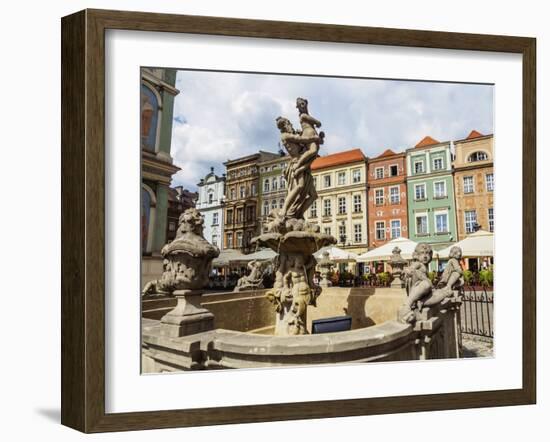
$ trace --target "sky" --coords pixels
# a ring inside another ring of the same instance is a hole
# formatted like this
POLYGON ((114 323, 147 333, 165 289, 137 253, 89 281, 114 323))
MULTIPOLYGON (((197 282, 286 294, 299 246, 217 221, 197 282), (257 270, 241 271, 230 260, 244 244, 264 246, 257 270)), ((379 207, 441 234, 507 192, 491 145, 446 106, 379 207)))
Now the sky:
POLYGON ((463 139, 474 129, 484 134, 493 133, 493 85, 367 79, 195 71, 177 71, 176 86, 181 92, 175 97, 171 153, 175 164, 182 169, 173 178, 172 186, 180 185, 195 192, 198 183, 213 167, 218 176, 225 172, 223 162, 263 150, 277 152, 280 133, 275 124, 277 116, 285 116, 293 122, 295 128, 299 128, 298 115, 295 105, 296 97, 308 98, 310 114, 322 122, 322 129, 327 134, 319 155, 324 155, 359 147, 367 157, 375 157, 388 148, 397 152, 412 147, 426 135, 441 141, 463 139))

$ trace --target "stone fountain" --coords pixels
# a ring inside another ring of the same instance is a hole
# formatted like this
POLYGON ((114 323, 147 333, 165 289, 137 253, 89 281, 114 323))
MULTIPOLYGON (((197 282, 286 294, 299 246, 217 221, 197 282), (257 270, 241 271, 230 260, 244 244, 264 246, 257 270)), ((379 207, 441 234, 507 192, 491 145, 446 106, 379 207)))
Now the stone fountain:
POLYGON ((297 98, 296 103, 301 127, 300 131, 295 130, 289 120, 283 117, 277 118, 276 123, 281 133, 281 141, 291 159, 285 173, 287 185, 287 194, 282 209, 271 210, 263 234, 253 239, 254 243, 271 248, 278 254, 275 263, 275 280, 273 288, 267 292, 268 299, 275 305, 276 317, 275 335, 296 335, 307 334, 306 323, 307 305, 316 305, 316 300, 321 292, 321 288, 313 284, 316 261, 313 254, 321 248, 337 242, 331 235, 320 233, 319 225, 308 223, 304 220, 304 214, 317 197, 310 166, 316 158, 324 138, 324 132, 317 133, 317 129, 322 123, 310 115, 306 98, 297 98))

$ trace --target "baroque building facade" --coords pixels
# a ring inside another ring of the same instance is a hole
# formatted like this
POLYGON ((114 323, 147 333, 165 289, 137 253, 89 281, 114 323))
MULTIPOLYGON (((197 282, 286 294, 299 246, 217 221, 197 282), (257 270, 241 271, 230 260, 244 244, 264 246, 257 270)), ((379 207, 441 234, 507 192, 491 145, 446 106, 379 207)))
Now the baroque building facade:
POLYGON ((396 153, 388 149, 377 157, 369 159, 367 183, 368 189, 368 211, 369 247, 376 248, 393 239, 401 237, 408 237, 407 185, 406 181, 407 173, 405 152, 396 153))
POLYGON ((425 242, 430 244, 435 250, 439 250, 458 240, 457 232, 451 147, 450 142, 440 142, 428 136, 423 139, 413 148, 407 149, 406 153, 407 171, 407 183, 409 234, 409 238, 417 242, 425 242))
POLYGON ((226 180, 225 173, 221 176, 216 175, 212 166, 210 171, 198 184, 198 196, 196 204, 196 208, 204 217, 204 228, 203 235, 206 240, 223 251, 224 225, 225 182, 226 180))
POLYGON ((141 68, 140 140, 141 156, 141 240, 142 262, 142 282, 157 278, 162 274, 162 261, 160 252, 167 240, 166 236, 168 225, 169 188, 173 174, 180 170, 174 163, 170 154, 174 98, 179 92, 175 87, 176 71, 172 69, 159 69, 141 68))
POLYGON ((458 237, 459 241, 479 229, 494 232, 494 198, 493 135, 483 135, 473 129, 466 138, 454 142, 455 152, 454 166, 455 194, 457 213, 458 237))
POLYGON ((306 213, 306 219, 310 222, 317 223, 320 227, 321 232, 334 236, 337 240, 337 246, 359 254, 367 251, 368 243, 367 214, 367 159, 359 148, 320 157, 312 163, 312 173, 318 197, 306 213))
POLYGON ((266 161, 276 159, 281 155, 269 152, 261 151, 257 153, 225 162, 226 172, 226 202, 224 212, 224 248, 239 250, 243 253, 251 253, 254 248, 251 243, 251 239, 260 233, 260 224, 258 218, 259 164, 266 161))
POLYGON ((288 155, 283 154, 277 158, 266 161, 259 164, 259 181, 258 196, 259 194, 258 215, 259 221, 263 227, 271 210, 276 209, 282 209, 287 191, 287 187, 284 175, 290 159, 288 155))

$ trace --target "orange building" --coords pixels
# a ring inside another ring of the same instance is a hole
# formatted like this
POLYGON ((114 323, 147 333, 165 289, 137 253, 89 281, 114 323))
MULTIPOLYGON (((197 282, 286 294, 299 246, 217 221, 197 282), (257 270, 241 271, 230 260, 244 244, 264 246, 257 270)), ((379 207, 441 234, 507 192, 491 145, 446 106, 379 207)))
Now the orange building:
POLYGON ((455 152, 454 165, 455 194, 457 214, 458 235, 459 241, 479 229, 494 232, 493 194, 494 190, 493 147, 493 135, 484 135, 474 130, 465 139, 454 142, 455 152))
POLYGON ((402 237, 408 237, 407 191, 406 182, 407 173, 406 166, 406 152, 396 153, 388 149, 377 157, 369 159, 367 180, 368 196, 368 214, 369 248, 376 248, 395 238, 402 237))

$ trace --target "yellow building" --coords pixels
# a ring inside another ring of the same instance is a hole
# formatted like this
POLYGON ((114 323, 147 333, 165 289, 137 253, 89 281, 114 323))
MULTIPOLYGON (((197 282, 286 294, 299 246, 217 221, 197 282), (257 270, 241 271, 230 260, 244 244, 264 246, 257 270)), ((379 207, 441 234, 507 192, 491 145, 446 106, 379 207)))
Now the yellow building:
POLYGON ((465 139, 454 142, 455 150, 454 166, 455 192, 457 216, 458 234, 459 240, 480 229, 494 232, 493 194, 494 190, 493 155, 493 135, 484 135, 474 130, 465 139))
POLYGON ((306 219, 319 225, 322 232, 334 236, 337 240, 337 246, 359 254, 367 251, 368 240, 367 217, 367 204, 368 206, 366 181, 367 175, 367 159, 359 148, 317 158, 312 164, 312 173, 318 196, 317 200, 306 213, 306 219))

